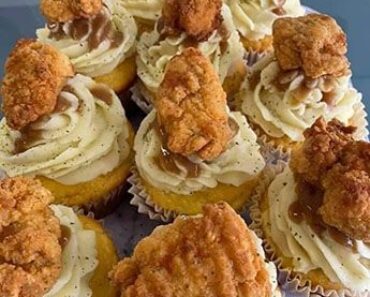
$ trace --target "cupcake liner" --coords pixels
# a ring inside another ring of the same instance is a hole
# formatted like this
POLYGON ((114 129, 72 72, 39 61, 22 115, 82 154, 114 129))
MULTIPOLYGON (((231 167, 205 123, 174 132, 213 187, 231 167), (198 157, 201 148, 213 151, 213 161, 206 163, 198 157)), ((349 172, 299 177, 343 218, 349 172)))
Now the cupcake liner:
POLYGON ((367 128, 368 127, 367 114, 365 105, 361 102, 359 102, 355 107, 355 112, 353 116, 349 122, 349 126, 350 125, 357 127, 357 129, 354 134, 354 138, 357 140, 368 140, 369 134, 369 132, 367 128))
POLYGON ((253 66, 256 62, 262 58, 267 54, 269 53, 268 51, 264 52, 247 51, 245 54, 244 59, 249 67, 253 66))
POLYGON ((131 94, 131 100, 135 102, 135 103, 143 112, 147 114, 153 109, 153 105, 152 104, 153 99, 152 97, 142 84, 142 83, 138 81, 133 86, 130 90, 131 94))
POLYGON ((151 200, 149 195, 146 191, 136 168, 132 168, 132 174, 127 181, 131 185, 128 191, 133 197, 130 202, 130 204, 137 207, 140 214, 144 214, 148 216, 151 220, 155 220, 160 221, 167 223, 173 221, 177 216, 176 212, 170 210, 166 210, 161 207, 157 205, 151 200))
POLYGON ((370 297, 370 292, 358 293, 357 294, 347 289, 343 289, 339 291, 325 289, 325 288, 319 285, 314 286, 310 281, 304 280, 302 279, 300 274, 295 272, 290 268, 284 267, 282 263, 282 259, 276 254, 273 247, 265 237, 264 235, 262 214, 259 207, 259 202, 264 193, 266 192, 270 184, 276 176, 283 171, 286 166, 288 166, 286 162, 278 162, 277 164, 266 169, 264 176, 257 187, 251 199, 250 216, 252 220, 251 228, 263 241, 263 246, 270 260, 274 262, 278 270, 278 280, 283 290, 291 296, 298 297, 370 297))
POLYGON ((114 212, 117 207, 119 206, 122 201, 123 196, 126 191, 128 187, 128 183, 125 182, 120 185, 101 198, 97 201, 92 202, 79 206, 72 206, 73 210, 77 213, 83 215, 99 220, 114 212))

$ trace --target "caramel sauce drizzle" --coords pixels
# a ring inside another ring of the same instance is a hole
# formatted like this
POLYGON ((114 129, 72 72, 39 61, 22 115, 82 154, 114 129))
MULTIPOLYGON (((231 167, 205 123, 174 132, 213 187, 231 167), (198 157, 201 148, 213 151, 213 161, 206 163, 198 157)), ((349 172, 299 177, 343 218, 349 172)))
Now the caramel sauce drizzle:
POLYGON ((63 225, 61 227, 61 236, 59 240, 59 243, 62 248, 62 250, 64 250, 70 240, 71 236, 71 232, 70 228, 67 227, 63 225))
POLYGON ((89 50, 96 49, 103 41, 108 40, 110 41, 110 48, 115 48, 119 46, 122 42, 124 37, 122 32, 115 30, 111 20, 109 19, 108 15, 103 12, 101 12, 91 19, 79 19, 73 20, 70 24, 68 33, 64 32, 63 28, 64 24, 62 23, 48 23, 47 26, 50 31, 49 37, 56 40, 60 40, 64 38, 69 37, 75 40, 79 40, 88 34, 88 44, 89 50))
MULTIPOLYGON (((278 91, 283 92, 287 91, 291 82, 299 75, 304 75, 303 70, 294 70, 286 71, 280 70, 279 74, 275 78, 272 83, 278 91)), ((305 76, 303 81, 298 88, 292 91, 292 95, 297 103, 301 102, 303 98, 307 97, 313 89, 317 87, 319 83, 319 79, 313 79, 309 77, 305 76)), ((323 79, 323 86, 326 91, 322 91, 323 95, 322 101, 331 106, 335 104, 335 97, 336 95, 334 90, 335 78, 328 76, 322 76, 321 79, 323 79)), ((255 89, 261 80, 261 71, 255 71, 249 78, 249 84, 251 89, 255 89)))
POLYGON ((105 102, 106 104, 111 105, 112 105, 113 101, 113 97, 111 92, 106 86, 102 85, 94 85, 90 90, 91 94, 95 97, 105 102))

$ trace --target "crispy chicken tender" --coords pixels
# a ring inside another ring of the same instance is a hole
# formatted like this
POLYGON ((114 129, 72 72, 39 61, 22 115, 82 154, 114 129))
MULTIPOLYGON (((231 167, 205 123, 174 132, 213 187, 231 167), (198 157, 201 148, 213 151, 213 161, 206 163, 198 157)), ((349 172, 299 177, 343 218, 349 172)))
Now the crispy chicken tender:
POLYGON ((360 141, 360 142, 349 144, 343 150, 339 161, 329 172, 324 178, 323 185, 325 192, 323 205, 319 210, 326 224, 333 226, 350 237, 359 240, 370 241, 370 143, 360 141))
POLYGON ((44 44, 37 41, 24 39, 18 41, 8 58, 5 65, 5 74, 1 90, 3 98, 3 111, 9 126, 14 129, 20 130, 44 115, 52 112, 56 106, 57 98, 67 78, 73 76, 73 68, 68 58, 50 45, 44 44))
POLYGON ((214 297, 264 297, 271 296, 271 287, 268 274, 263 261, 258 253, 251 233, 243 221, 227 203, 220 203, 216 205, 208 205, 204 207, 203 217, 177 218, 173 224, 157 228, 150 236, 142 240, 137 246, 132 257, 125 259, 119 263, 111 274, 111 278, 121 289, 121 296, 128 297, 152 296, 175 297, 201 296, 214 297))
POLYGON ((194 48, 188 48, 180 55, 175 57, 169 62, 164 79, 159 89, 155 103, 158 114, 157 115, 158 121, 160 126, 166 134, 168 148, 173 152, 185 156, 196 154, 204 160, 212 160, 219 156, 226 148, 229 142, 233 136, 233 132, 229 124, 229 120, 227 112, 226 96, 218 77, 209 60, 203 56, 199 50, 194 48))
POLYGON ((62 251, 59 241, 61 234, 60 223, 51 210, 47 206, 53 199, 52 194, 41 186, 39 181, 23 177, 0 180, 0 296, 21 297, 42 297, 53 285, 59 276, 62 264, 61 255, 62 251))
POLYGON ((349 63, 345 55, 347 52, 347 46, 346 35, 333 18, 325 15, 317 14, 311 14, 306 16, 295 18, 288 17, 276 20, 273 26, 273 42, 276 56, 280 66, 284 70, 292 70, 302 68, 307 76, 313 78, 317 78, 324 75, 331 75, 337 77, 347 74, 349 71, 349 63))
POLYGON ((0 179, 0 232, 2 227, 5 227, 19 220, 26 215, 45 209, 45 207, 53 201, 53 197, 51 193, 41 185, 41 182, 37 180, 33 180, 25 177, 16 177, 18 178, 0 179))
POLYGON ((67 22, 75 19, 82 18, 87 18, 97 14, 101 11, 102 7, 102 0, 41 0, 40 5, 40 9, 42 14, 46 17, 48 21, 53 22, 67 22))
POLYGON ((185 31, 187 35, 198 41, 204 41, 211 35, 213 31, 219 27, 222 21, 221 9, 222 5, 222 0, 165 0, 162 13, 164 24, 164 33, 171 35, 185 31))
POLYGON ((291 159, 290 166, 295 173, 302 176, 305 181, 315 185, 320 185, 321 176, 326 173, 338 160, 340 151, 350 142, 354 141, 353 137, 354 127, 345 127, 342 123, 335 119, 327 123, 322 117, 315 122, 313 126, 304 132, 305 140, 300 146, 300 147, 293 151, 291 159))

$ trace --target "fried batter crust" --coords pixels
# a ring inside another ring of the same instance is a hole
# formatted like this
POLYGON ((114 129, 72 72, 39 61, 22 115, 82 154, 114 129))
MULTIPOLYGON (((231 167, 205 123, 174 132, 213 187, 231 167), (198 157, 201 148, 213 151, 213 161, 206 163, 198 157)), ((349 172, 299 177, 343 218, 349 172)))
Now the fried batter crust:
POLYGON ((121 287, 121 297, 155 296, 160 297, 199 297, 203 296, 212 297, 264 297, 271 296, 271 288, 268 275, 263 262, 258 253, 253 239, 245 224, 232 208, 225 203, 214 205, 208 205, 204 207, 203 217, 177 218, 173 224, 157 228, 152 235, 142 240, 137 246, 132 257, 125 259, 119 263, 111 274, 113 281, 121 287))
POLYGON ((57 97, 67 78, 73 76, 73 68, 68 58, 51 46, 40 42, 28 39, 19 40, 8 58, 5 65, 5 74, 1 90, 3 98, 3 111, 7 120, 7 124, 13 129, 20 130, 44 115, 52 112, 56 105, 57 97))
POLYGON ((197 41, 204 41, 211 35, 213 31, 219 27, 222 21, 221 9, 222 5, 222 0, 165 0, 163 8, 162 15, 165 27, 164 28, 164 33, 171 35, 176 34, 179 32, 186 32, 188 36, 192 37, 197 41))
POLYGON ((218 77, 209 60, 203 56, 199 50, 194 48, 188 48, 180 55, 173 58, 169 63, 166 69, 166 74, 157 94, 155 105, 158 112, 157 116, 159 124, 165 133, 167 146, 172 152, 186 156, 196 154, 204 160, 212 160, 219 156, 226 148, 234 133, 229 125, 226 102, 226 96, 218 77))
POLYGON ((102 8, 102 0, 40 0, 40 9, 42 14, 46 17, 48 21, 53 22, 65 22, 84 17, 85 18, 98 14, 102 8))
POLYGON ((305 140, 297 149, 293 151, 290 163, 290 166, 296 174, 302 175, 305 181, 318 186, 320 183, 321 177, 338 159, 340 152, 347 143, 354 141, 353 136, 353 132, 355 132, 355 128, 351 127, 346 127, 339 121, 335 119, 328 123, 327 124, 322 117, 315 122, 313 126, 304 132, 305 140))
POLYGON ((59 243, 61 232, 59 221, 47 206, 53 199, 51 193, 43 187, 39 181, 22 177, 0 180, 0 296, 21 297, 42 297, 52 286, 60 274, 62 262, 61 257, 61 247, 59 243))
POLYGON ((280 66, 284 70, 290 70, 302 68, 307 76, 313 78, 317 78, 324 75, 331 75, 337 77, 345 75, 349 72, 349 63, 345 55, 347 52, 347 44, 346 35, 333 18, 320 14, 309 14, 309 15, 297 18, 283 18, 276 20, 273 26, 273 42, 276 56, 280 66))
POLYGON ((330 170, 323 181, 323 185, 325 192, 323 206, 319 209, 325 223, 334 227, 351 237, 358 240, 370 241, 370 144, 362 141, 347 145, 343 150, 338 163, 330 170))

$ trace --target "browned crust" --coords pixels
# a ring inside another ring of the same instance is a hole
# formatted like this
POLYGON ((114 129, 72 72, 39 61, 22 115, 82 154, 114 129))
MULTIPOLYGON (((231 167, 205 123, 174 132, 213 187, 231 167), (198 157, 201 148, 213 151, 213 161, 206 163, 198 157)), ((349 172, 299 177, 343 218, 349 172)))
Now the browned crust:
POLYGON ((290 70, 302 68, 308 77, 315 78, 325 75, 331 75, 337 77, 345 75, 349 72, 349 64, 346 57, 347 49, 347 44, 346 35, 333 18, 326 15, 318 14, 311 14, 306 16, 295 18, 286 17, 276 20, 273 26, 273 43, 275 51, 280 67, 284 70, 290 70))
POLYGON ((68 58, 51 46, 40 42, 28 39, 24 39, 17 42, 15 47, 10 54, 5 65, 5 74, 1 90, 3 98, 3 111, 9 126, 16 130, 20 130, 44 115, 50 113, 54 110, 60 90, 61 90, 67 78, 73 76, 73 68, 68 58))

